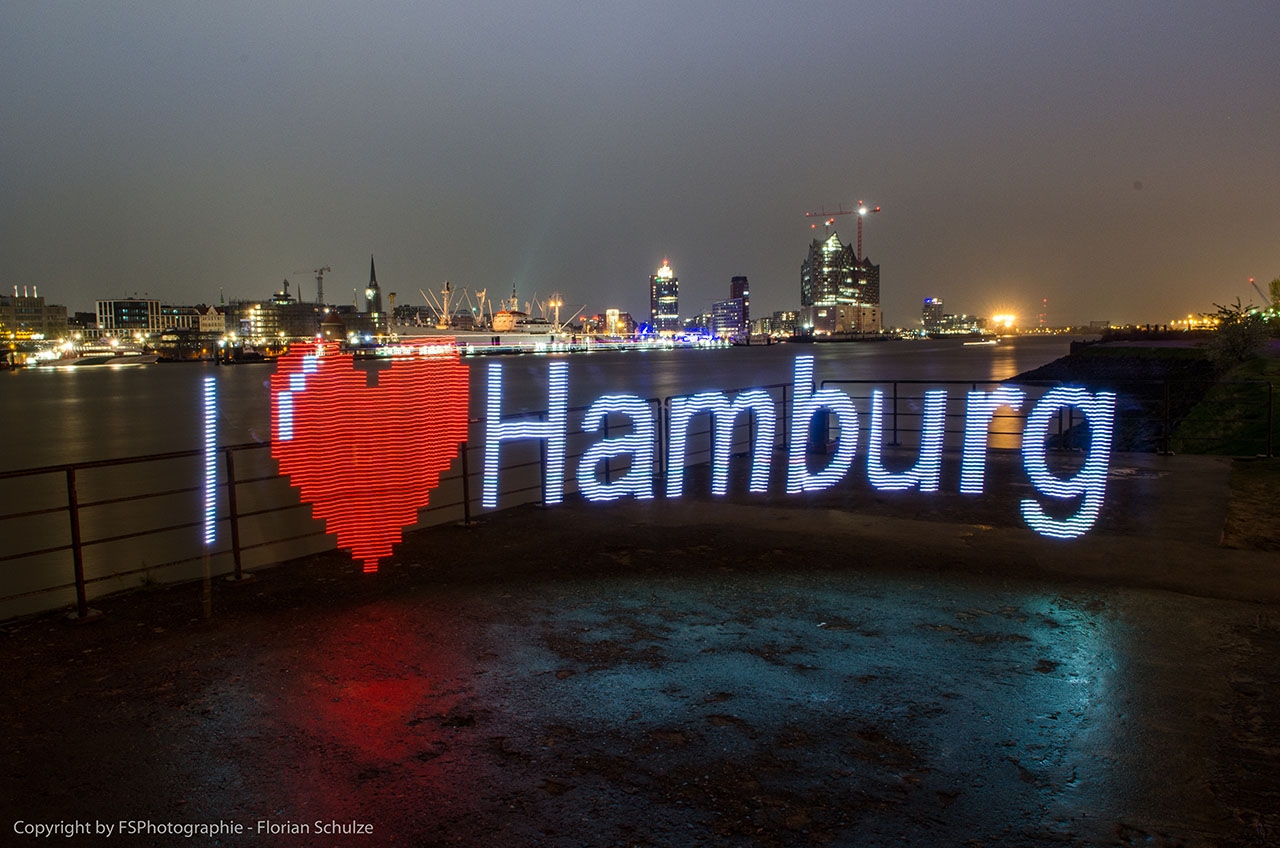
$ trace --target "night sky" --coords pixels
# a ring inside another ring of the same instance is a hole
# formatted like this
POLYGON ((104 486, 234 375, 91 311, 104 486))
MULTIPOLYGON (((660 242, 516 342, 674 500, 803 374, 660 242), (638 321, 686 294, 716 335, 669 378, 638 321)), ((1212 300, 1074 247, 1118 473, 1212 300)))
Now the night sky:
MULTIPOLYGON (((35 285, 50 301, 88 311, 96 298, 146 293, 177 304, 266 296, 286 277, 314 296, 310 269, 327 264, 326 299, 348 303, 376 253, 380 284, 406 304, 449 281, 502 296, 516 282, 522 300, 561 291, 570 309, 619 307, 647 320, 648 278, 667 256, 680 280, 683 316, 727 296, 731 275, 750 276, 754 315, 799 305, 799 269, 812 235, 804 211, 864 200, 884 208, 865 225, 865 252, 880 265, 886 324, 916 323, 925 296, 942 296, 948 311, 1034 317, 1047 296, 1050 323, 1166 321, 1236 298, 1259 300, 1247 282, 1280 276, 1280 9, 1272 2, 759 3, 753 2, 410 3, 46 2, 11 0, 0 5, 0 286, 35 285)), ((847 216, 836 227, 846 241, 857 233, 847 216)))

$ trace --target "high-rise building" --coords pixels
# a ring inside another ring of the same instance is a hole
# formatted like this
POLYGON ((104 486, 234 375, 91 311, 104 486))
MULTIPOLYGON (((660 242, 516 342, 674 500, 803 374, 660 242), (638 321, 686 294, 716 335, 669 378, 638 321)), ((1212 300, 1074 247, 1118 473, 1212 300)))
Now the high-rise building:
POLYGON ((923 326, 926 331, 938 329, 942 323, 943 315, 943 300, 940 298, 925 298, 923 303, 922 314, 922 322, 923 326))
POLYGON ((668 261, 664 258, 664 264, 655 274, 650 276, 650 322, 653 332, 668 335, 678 333, 681 329, 679 317, 678 294, 678 279, 674 274, 668 261))
POLYGON ((834 232, 824 240, 815 239, 810 246, 808 255, 801 268, 801 306, 849 304, 880 306, 880 290, 879 267, 864 257, 859 259, 852 244, 841 243, 838 233, 834 232))
POLYGON ((743 316, 743 328, 749 326, 750 318, 750 300, 748 280, 747 276, 735 276, 731 278, 730 294, 730 298, 740 298, 743 302, 742 310, 743 316))
MULTIPOLYGON (((801 305, 809 320, 804 322, 811 327, 821 324, 811 307, 824 307, 846 305, 858 308, 848 312, 851 317, 848 330, 840 329, 831 332, 877 332, 881 329, 880 306, 880 268, 864 257, 858 259, 853 244, 843 244, 835 231, 825 239, 816 239, 811 243, 808 255, 801 267, 801 305)), ((820 317, 830 317, 843 313, 838 311, 820 317)), ((847 323, 839 320, 838 325, 842 327, 847 323)))
POLYGON ((746 324, 744 320, 745 299, 736 297, 723 301, 717 301, 712 304, 711 334, 721 338, 736 338, 746 334, 746 324))

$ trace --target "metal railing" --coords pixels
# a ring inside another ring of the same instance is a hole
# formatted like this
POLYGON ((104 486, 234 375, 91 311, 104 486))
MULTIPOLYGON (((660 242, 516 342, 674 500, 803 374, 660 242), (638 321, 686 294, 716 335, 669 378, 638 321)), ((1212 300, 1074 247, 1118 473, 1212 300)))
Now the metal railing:
MULTIPOLYGON (((302 555, 293 543, 325 537, 328 532, 309 516, 292 523, 295 531, 247 541, 243 532, 245 521, 262 520, 308 507, 289 486, 287 495, 261 505, 244 505, 242 495, 249 491, 256 495, 284 477, 278 472, 238 474, 237 457, 249 462, 255 453, 269 449, 270 444, 252 443, 218 447, 223 471, 217 484, 220 506, 215 520, 229 538, 223 547, 212 549, 197 542, 198 531, 187 533, 176 557, 134 568, 87 573, 85 551, 142 538, 196 530, 204 525, 203 514, 191 520, 164 520, 157 526, 85 537, 82 527, 84 513, 124 504, 165 502, 204 491, 200 484, 84 499, 81 484, 87 472, 203 459, 205 451, 198 449, 1 472, 0 481, 44 482, 44 489, 62 488, 61 504, 0 514, 0 539, 24 539, 9 522, 33 522, 65 514, 63 542, 0 555, 0 567, 8 568, 15 562, 69 554, 70 578, 0 597, 1 603, 74 589, 77 618, 89 618, 89 587, 112 580, 220 558, 231 563, 217 574, 244 577, 246 551, 271 551, 270 563, 302 555)), ((1274 390, 1269 382, 1214 384, 1216 390, 1243 385, 1257 411, 1253 417, 1185 417, 1185 410, 1177 410, 1170 381, 1141 381, 1156 384, 1140 392, 1124 392, 1117 420, 1149 430, 1154 449, 1167 453, 1176 441, 1202 438, 1186 428, 1188 420, 1197 426, 1239 425, 1243 421, 1265 427, 1265 436, 1259 444, 1267 456, 1273 456, 1274 390)), ((969 390, 998 385, 998 381, 824 380, 820 386, 879 387, 884 391, 886 444, 899 445, 903 436, 921 432, 923 388, 965 386, 969 390)), ((484 448, 469 440, 459 446, 459 463, 441 478, 429 504, 420 511, 417 527, 449 520, 450 510, 466 525, 475 521, 473 452, 484 448)), ((504 508, 539 499, 546 501, 546 441, 540 440, 536 458, 518 458, 499 467, 509 487, 499 490, 504 508)), ((656 418, 655 484, 667 477, 671 401, 689 394, 644 400, 656 418)), ((713 448, 710 415, 699 415, 707 426, 688 430, 682 465, 705 463, 713 448)), ((772 448, 789 445, 789 383, 761 386, 778 404, 778 426, 772 448)), ((733 453, 752 450, 757 422, 750 411, 733 422, 733 453)), ((571 428, 566 434, 569 445, 616 434, 621 416, 606 416, 601 433, 571 428)), ((1057 448, 1069 447, 1068 435, 1079 421, 1069 408, 1059 418, 1057 448)), ((608 459, 601 470, 606 485, 629 468, 629 461, 608 459)), ((947 436, 963 435, 951 422, 965 415, 950 403, 945 426, 947 436)), ((814 427, 808 437, 810 449, 819 449, 829 434, 814 427)), ((997 414, 995 420, 1025 420, 1028 403, 1020 411, 997 414)), ((502 420, 545 419, 544 411, 508 416, 502 420)), ((586 449, 566 450, 566 460, 582 458, 586 449)), ((870 394, 850 394, 857 406, 869 401, 870 394)), ((1018 384, 1047 390, 1058 383, 1018 384)), ((566 477, 565 488, 576 491, 576 480, 566 477)), ((566 413, 583 413, 590 406, 567 408, 566 413)), ((486 424, 484 418, 470 419, 472 428, 486 424)), ((272 531, 290 526, 287 521, 272 524, 272 531)), ((152 471, 147 480, 173 475, 152 471)), ((530 455, 528 449, 503 452, 530 455)))

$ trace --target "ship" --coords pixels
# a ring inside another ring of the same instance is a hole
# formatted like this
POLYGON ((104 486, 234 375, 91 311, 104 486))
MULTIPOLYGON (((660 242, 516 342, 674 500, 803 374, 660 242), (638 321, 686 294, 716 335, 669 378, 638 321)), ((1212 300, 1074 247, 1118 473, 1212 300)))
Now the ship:
POLYGON ((86 343, 73 345, 69 342, 59 347, 53 348, 32 359, 29 364, 35 367, 48 368, 75 368, 109 366, 137 366, 157 363, 159 354, 145 352, 140 348, 121 345, 86 343))
MULTIPOLYGON (((434 324, 410 323, 391 323, 391 335, 400 341, 426 337, 452 338, 464 354, 524 352, 551 352, 596 349, 600 345, 586 337, 563 332, 559 322, 534 317, 520 308, 514 287, 511 298, 500 302, 501 308, 488 314, 485 310, 485 289, 477 293, 479 306, 455 316, 451 308, 454 291, 452 284, 446 280, 437 298, 433 298, 420 288, 420 292, 438 316, 434 324)), ((555 300, 557 313, 559 302, 555 300)))

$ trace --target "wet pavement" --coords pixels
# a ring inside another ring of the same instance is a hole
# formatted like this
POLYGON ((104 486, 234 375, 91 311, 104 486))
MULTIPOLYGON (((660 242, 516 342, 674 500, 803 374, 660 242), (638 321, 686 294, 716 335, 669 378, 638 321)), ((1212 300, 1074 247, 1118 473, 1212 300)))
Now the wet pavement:
POLYGON ((1280 559, 1271 551, 1225 548, 1230 462, 1221 459, 1117 457, 1103 519, 1093 534, 1071 543, 1039 538, 1020 524, 1012 482, 1005 497, 878 495, 859 489, 796 500, 753 498, 519 508, 490 516, 477 527, 435 527, 412 535, 374 578, 337 551, 266 570, 244 586, 215 581, 207 619, 199 584, 158 588, 99 600, 100 622, 73 627, 47 616, 5 626, 1 796, 6 845, 38 841, 10 830, 11 822, 238 823, 245 832, 233 836, 113 835, 111 844, 604 846, 779 845, 1273 845, 1280 840, 1280 559), (312 832, 288 836, 290 822, 312 832))

